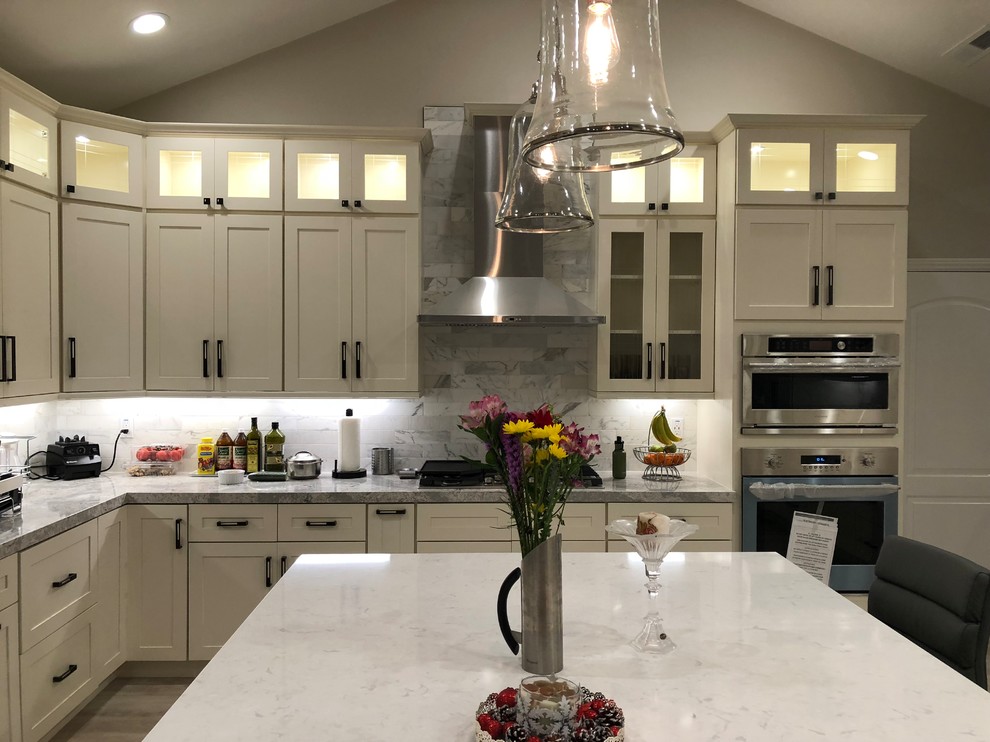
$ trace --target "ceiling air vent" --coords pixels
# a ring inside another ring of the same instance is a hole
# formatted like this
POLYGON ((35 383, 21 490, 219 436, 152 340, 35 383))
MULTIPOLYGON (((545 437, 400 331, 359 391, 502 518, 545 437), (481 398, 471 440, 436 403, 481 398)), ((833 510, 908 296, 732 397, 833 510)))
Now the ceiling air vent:
POLYGON ((942 55, 965 65, 971 65, 990 53, 990 23, 957 44, 942 55))

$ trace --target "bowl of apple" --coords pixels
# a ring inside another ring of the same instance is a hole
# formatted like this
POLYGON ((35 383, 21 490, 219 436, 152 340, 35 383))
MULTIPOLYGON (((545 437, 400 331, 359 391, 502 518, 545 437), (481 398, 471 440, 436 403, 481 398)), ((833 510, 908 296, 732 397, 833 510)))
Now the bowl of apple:
POLYGON ((170 444, 152 444, 136 447, 133 451, 134 462, 125 469, 132 476, 158 476, 175 474, 179 463, 185 455, 185 446, 170 444))

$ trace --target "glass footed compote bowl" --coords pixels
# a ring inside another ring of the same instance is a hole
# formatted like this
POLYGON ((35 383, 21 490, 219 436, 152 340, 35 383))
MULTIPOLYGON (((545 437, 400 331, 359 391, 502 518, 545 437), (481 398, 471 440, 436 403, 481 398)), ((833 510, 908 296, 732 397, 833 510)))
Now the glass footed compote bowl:
POLYGON ((644 562, 650 606, 644 626, 637 636, 629 643, 640 652, 663 654, 671 652, 676 646, 664 630, 657 606, 657 599, 661 585, 658 580, 662 561, 674 546, 682 539, 698 530, 698 526, 678 520, 671 520, 669 534, 636 534, 637 519, 617 519, 605 527, 608 532, 622 537, 633 545, 644 562))

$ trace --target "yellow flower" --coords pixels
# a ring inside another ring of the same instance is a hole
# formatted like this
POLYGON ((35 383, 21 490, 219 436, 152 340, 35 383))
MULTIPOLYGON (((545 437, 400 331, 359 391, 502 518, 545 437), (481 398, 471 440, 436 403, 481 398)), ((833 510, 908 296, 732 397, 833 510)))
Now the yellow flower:
POLYGON ((548 447, 547 451, 557 459, 562 459, 566 458, 567 454, 562 447, 556 444, 553 444, 548 447))
POLYGON ((503 434, 516 434, 525 433, 534 427, 534 423, 524 419, 503 423, 503 434))
POLYGON ((542 464, 549 458, 549 454, 547 449, 540 448, 535 451, 534 457, 537 464, 542 464))
POLYGON ((562 424, 554 424, 532 429, 532 435, 533 439, 551 439, 556 436, 558 437, 563 427, 562 424))

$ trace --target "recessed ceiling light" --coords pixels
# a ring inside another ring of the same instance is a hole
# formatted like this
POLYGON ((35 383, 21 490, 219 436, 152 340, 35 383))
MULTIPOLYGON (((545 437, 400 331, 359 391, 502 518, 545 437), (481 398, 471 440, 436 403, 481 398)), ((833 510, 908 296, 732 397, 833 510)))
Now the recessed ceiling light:
POLYGON ((857 156, 863 159, 874 161, 879 159, 879 155, 877 153, 867 150, 859 151, 857 156))
POLYGON ((167 18, 164 14, 155 12, 156 13, 149 13, 139 16, 132 21, 130 25, 131 30, 140 34, 150 34, 155 33, 163 29, 167 22, 167 18))

